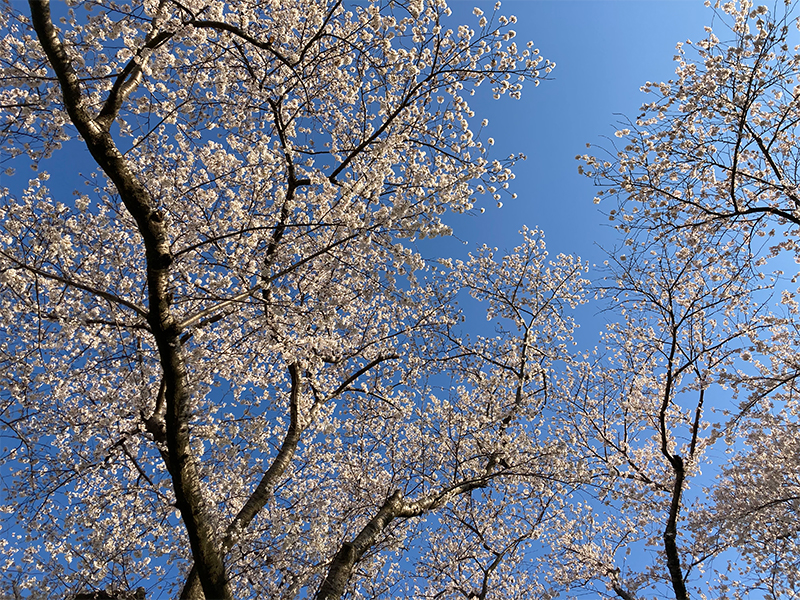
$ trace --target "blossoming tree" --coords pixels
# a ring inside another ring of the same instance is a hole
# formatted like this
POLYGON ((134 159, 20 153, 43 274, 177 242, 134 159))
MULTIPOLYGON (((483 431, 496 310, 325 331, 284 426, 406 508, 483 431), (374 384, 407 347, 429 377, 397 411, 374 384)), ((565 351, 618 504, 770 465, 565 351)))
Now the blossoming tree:
MULTIPOLYGON (((798 594, 797 457, 796 449, 798 356, 796 279, 800 230, 797 125, 800 120, 800 56, 797 44, 798 22, 791 2, 778 2, 772 8, 744 2, 715 3, 713 28, 707 26, 705 39, 678 45, 676 79, 642 87, 654 99, 616 133, 624 142, 606 158, 584 155, 585 171, 604 187, 596 201, 615 196, 619 203, 607 213, 625 239, 625 246, 613 254, 610 292, 640 330, 613 334, 622 376, 604 375, 589 403, 597 416, 598 397, 610 424, 595 429, 583 448, 597 448, 600 437, 606 450, 595 453, 603 498, 612 495, 616 511, 605 511, 613 535, 607 538, 588 527, 605 545, 581 545, 581 552, 603 556, 575 573, 574 582, 605 582, 617 597, 636 598, 646 586, 666 583, 669 596, 681 599, 710 593, 719 598, 794 597, 798 594), (625 525, 638 532, 652 531, 649 546, 661 549, 648 567, 625 562, 622 551, 634 540, 625 525), (767 270, 771 259, 784 261, 767 270), (704 463, 707 477, 698 479, 704 463)), ((587 401, 580 401, 578 415, 585 413, 587 401)))
POLYGON ((517 47, 512 17, 476 14, 474 26, 451 27, 444 1, 372 2, 350 8, 339 0, 220 1, 180 0, 31 2, 0 6, 1 143, 11 165, 31 162, 39 175, 1 191, 0 268, 0 415, 3 422, 5 506, 2 587, 18 597, 128 597, 141 585, 149 597, 188 599, 390 597, 530 598, 539 584, 524 568, 527 552, 560 500, 564 458, 559 445, 540 432, 554 364, 565 357, 572 326, 567 310, 582 300, 583 265, 568 256, 548 260, 540 233, 526 230, 519 248, 502 259, 487 248, 463 263, 423 261, 410 242, 447 233, 441 213, 471 210, 476 190, 501 198, 506 193, 514 159, 489 161, 467 98, 481 83, 499 95, 519 97, 523 80, 536 83, 551 67, 531 46, 517 47), (467 293, 484 302, 500 329, 491 337, 465 337, 456 298, 467 293), (79 189, 48 171, 53 162, 75 165, 88 187, 79 189))

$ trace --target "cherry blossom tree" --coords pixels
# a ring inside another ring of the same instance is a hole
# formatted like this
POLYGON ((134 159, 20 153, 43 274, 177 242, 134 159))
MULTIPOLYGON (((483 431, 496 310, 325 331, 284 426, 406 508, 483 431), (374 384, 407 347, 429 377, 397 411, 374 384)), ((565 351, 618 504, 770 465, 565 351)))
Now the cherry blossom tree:
POLYGON ((575 428, 576 434, 601 413, 603 425, 581 443, 597 455, 600 500, 610 495, 617 514, 609 516, 610 525, 587 526, 581 553, 594 552, 592 561, 572 581, 604 581, 617 598, 635 598, 639 589, 660 578, 668 583, 669 597, 685 598, 712 590, 715 597, 793 597, 797 596, 796 453, 798 354, 796 268, 783 265, 799 262, 797 239, 800 232, 797 125, 800 120, 800 56, 797 44, 798 24, 791 1, 767 7, 746 1, 715 4, 704 39, 677 45, 675 79, 660 83, 647 82, 642 90, 653 98, 615 134, 622 141, 605 156, 585 155, 582 169, 603 187, 595 202, 618 201, 607 213, 626 241, 612 256, 613 275, 610 291, 639 329, 610 330, 620 375, 608 371, 579 404, 575 416, 588 415, 575 428), (659 557, 646 572, 619 561, 620 551, 630 546, 630 532, 653 531, 645 546, 660 548, 659 557), (693 485, 703 460, 707 461, 705 477, 693 485), (712 409, 714 424, 701 424, 712 409), (691 591, 692 580, 703 584, 691 591))
POLYGON ((502 258, 487 247, 464 262, 423 260, 413 241, 449 233, 440 215, 473 209, 477 194, 506 195, 515 159, 490 160, 468 99, 478 85, 488 86, 494 95, 520 96, 523 81, 535 83, 553 67, 530 45, 516 46, 513 16, 475 12, 475 24, 452 26, 443 0, 376 1, 352 7, 339 1, 209 2, 195 0, 75 1, 51 6, 47 0, 30 0, 27 6, 5 1, 0 9, 1 142, 14 188, 1 190, 0 309, 4 323, 0 351, 5 507, 2 586, 13 597, 178 597, 189 599, 338 597, 529 598, 542 586, 526 569, 531 544, 540 536, 568 486, 563 445, 546 434, 545 409, 557 365, 566 359, 573 326, 568 311, 582 300, 584 265, 569 256, 548 259, 541 233, 525 230, 520 247, 502 258), (489 337, 466 337, 457 300, 468 294, 485 303, 498 331, 489 337), (51 173, 53 163, 74 164, 81 189, 51 173), (37 174, 28 181, 11 169, 31 163, 37 174))
POLYGON ((706 248, 686 240, 692 229, 668 236, 638 240, 637 246, 611 257, 608 277, 601 290, 609 296, 610 308, 621 320, 609 324, 603 341, 604 352, 587 355, 585 362, 570 367, 572 388, 562 394, 559 421, 569 443, 568 453, 582 464, 584 485, 578 492, 579 503, 566 509, 570 517, 548 534, 554 551, 554 579, 564 586, 585 588, 625 600, 643 597, 655 590, 669 598, 684 599, 703 593, 716 584, 705 568, 720 552, 718 545, 695 527, 707 524, 702 472, 719 466, 715 446, 721 431, 707 417, 743 378, 735 367, 741 354, 770 327, 763 320, 768 305, 754 302, 746 269, 727 259, 734 246, 718 238, 706 248))

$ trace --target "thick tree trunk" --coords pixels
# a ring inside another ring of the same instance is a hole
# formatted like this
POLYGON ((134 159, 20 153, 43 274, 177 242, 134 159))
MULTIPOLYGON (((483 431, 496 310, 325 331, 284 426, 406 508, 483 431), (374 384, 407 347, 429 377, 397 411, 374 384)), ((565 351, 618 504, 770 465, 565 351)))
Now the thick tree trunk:
MULTIPOLYGON (((186 368, 181 348, 179 328, 170 308, 168 284, 170 267, 172 262, 168 236, 161 213, 156 209, 148 191, 130 167, 116 145, 108 129, 114 117, 113 105, 118 104, 119 97, 110 98, 102 113, 103 119, 96 119, 86 110, 78 77, 52 23, 48 0, 29 0, 33 25, 43 49, 58 79, 66 108, 72 122, 83 138, 90 153, 114 184, 127 210, 135 220, 145 246, 145 263, 148 288, 148 319, 159 353, 165 381, 166 412, 165 417, 169 464, 177 506, 187 529, 193 556, 206 598, 232 600, 221 553, 203 500, 202 485, 189 445, 189 393, 186 368)), ((135 85, 137 74, 124 73, 120 77, 130 77, 123 85, 115 86, 115 90, 135 85)))

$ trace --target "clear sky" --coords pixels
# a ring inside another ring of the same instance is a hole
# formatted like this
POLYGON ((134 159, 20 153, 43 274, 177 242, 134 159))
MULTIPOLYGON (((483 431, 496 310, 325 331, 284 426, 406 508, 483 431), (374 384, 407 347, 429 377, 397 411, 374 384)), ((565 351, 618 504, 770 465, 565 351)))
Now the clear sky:
MULTIPOLYGON (((577 253, 588 258, 597 254, 592 245, 599 240, 614 240, 615 232, 605 225, 592 200, 594 194, 592 181, 578 174, 575 156, 587 152, 586 143, 611 146, 602 136, 612 136, 622 115, 634 117, 646 96, 638 90, 646 81, 670 80, 674 73, 673 59, 676 42, 699 38, 704 35, 703 26, 712 24, 714 13, 699 0, 509 0, 503 2, 500 13, 517 15, 517 39, 520 44, 532 40, 543 56, 558 63, 549 80, 536 87, 528 86, 521 100, 480 98, 471 104, 477 117, 490 119, 487 135, 494 137, 497 157, 522 151, 529 159, 517 166, 514 187, 519 199, 505 202, 500 210, 488 199, 484 216, 453 220, 457 235, 470 242, 484 241, 499 246, 511 239, 522 224, 544 228, 551 251, 577 253)), ((454 20, 475 25, 472 7, 479 6, 488 14, 495 3, 472 0, 457 0, 451 3, 454 20)))

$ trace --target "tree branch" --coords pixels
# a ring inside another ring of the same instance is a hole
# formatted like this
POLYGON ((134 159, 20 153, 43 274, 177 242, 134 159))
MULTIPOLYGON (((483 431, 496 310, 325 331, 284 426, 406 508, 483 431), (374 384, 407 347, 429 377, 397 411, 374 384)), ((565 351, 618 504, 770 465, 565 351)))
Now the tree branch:
POLYGON ((29 0, 32 23, 44 51, 58 78, 67 112, 94 159, 114 184, 124 205, 135 221, 144 243, 149 307, 147 315, 159 353, 165 384, 166 411, 165 415, 167 442, 176 504, 186 528, 206 598, 233 600, 226 574, 223 556, 216 540, 208 508, 204 502, 202 485, 194 456, 191 451, 189 427, 191 394, 185 362, 179 338, 180 330, 170 308, 169 271, 173 261, 170 251, 169 237, 161 215, 141 179, 133 172, 108 131, 93 119, 85 108, 78 79, 53 24, 48 0, 29 0))
MULTIPOLYGON (((278 480, 289 466, 294 455, 303 430, 300 423, 299 404, 301 388, 300 370, 297 363, 292 363, 289 367, 291 386, 289 403, 290 407, 290 422, 279 452, 253 492, 227 528, 222 545, 222 551, 226 554, 235 544, 239 535, 244 531, 262 508, 266 505, 278 480)), ((203 600, 197 569, 193 566, 182 591, 180 600, 203 600)))
POLYGON ((333 558, 328 573, 316 595, 314 600, 338 600, 343 594, 356 564, 368 549, 375 544, 380 534, 392 520, 401 514, 403 507, 402 494, 398 489, 386 500, 375 516, 364 527, 352 541, 343 543, 340 549, 333 558))
POLYGON ((3 251, 0 251, 0 255, 17 265, 21 269, 26 270, 34 274, 63 284, 66 286, 81 290, 97 296, 115 304, 129 308, 144 318, 148 319, 148 312, 143 308, 134 303, 119 297, 109 292, 104 291, 89 285, 52 273, 43 270, 24 263, 3 251))
POLYGON ((163 18, 163 12, 167 4, 166 0, 161 0, 155 16, 152 22, 152 28, 146 37, 144 45, 136 51, 136 56, 129 61, 117 78, 97 118, 103 129, 108 130, 119 112, 123 103, 127 98, 138 86, 142 79, 142 69, 140 63, 143 49, 153 50, 174 36, 174 32, 159 32, 160 22, 163 18))
POLYGON ((353 239, 359 235, 358 231, 323 248, 316 252, 293 263, 284 269, 269 277, 245 291, 208 308, 204 309, 182 321, 177 327, 182 330, 193 325, 207 317, 237 302, 241 301, 263 289, 266 285, 319 256, 344 243, 353 239))
POLYGON ((441 506, 454 497, 486 486, 494 476, 486 475, 481 477, 465 480, 439 492, 430 494, 418 500, 409 502, 404 501, 401 490, 396 490, 384 503, 377 513, 351 542, 344 542, 332 561, 327 575, 315 597, 315 600, 338 600, 342 595, 356 565, 370 547, 376 543, 381 532, 396 518, 409 518, 416 517, 441 506))

